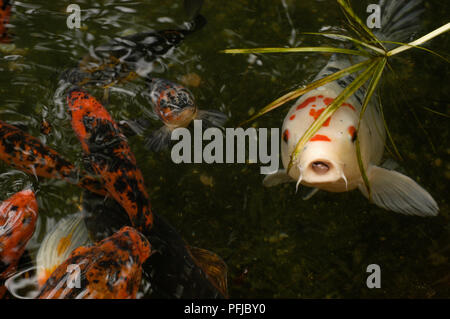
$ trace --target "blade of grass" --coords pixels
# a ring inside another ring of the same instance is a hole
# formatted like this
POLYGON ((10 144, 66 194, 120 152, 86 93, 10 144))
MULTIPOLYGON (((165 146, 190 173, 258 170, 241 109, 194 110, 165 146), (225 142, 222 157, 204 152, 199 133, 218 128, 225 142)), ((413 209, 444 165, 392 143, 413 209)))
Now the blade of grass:
POLYGON ((370 64, 371 60, 369 59, 362 62, 349 67, 306 85, 306 86, 292 91, 286 94, 269 104, 261 110, 259 111, 249 119, 241 123, 239 126, 242 126, 273 110, 282 105, 304 94, 313 89, 317 88, 347 75, 361 70, 365 67, 370 64))
POLYGON ((401 161, 403 161, 403 159, 395 143, 384 116, 383 108, 382 107, 380 94, 379 96, 380 112, 387 136, 394 150, 394 152, 390 151, 392 155, 397 156, 397 158, 401 161))
MULTIPOLYGON (((414 108, 409 107, 405 108, 411 113, 415 120, 418 126, 427 140, 434 154, 437 154, 436 148, 434 144, 432 139, 423 125, 416 112, 415 112, 414 108)), ((406 101, 408 100, 406 92, 406 90, 403 85, 401 79, 397 74, 390 64, 391 63, 388 63, 388 67, 397 81, 398 89, 397 91, 402 95, 404 100, 406 101)), ((399 109, 401 109, 398 105, 394 99, 395 106, 399 109)))
POLYGON ((304 146, 322 126, 327 119, 334 114, 334 113, 341 105, 345 101, 369 79, 373 73, 376 66, 380 58, 375 58, 370 60, 370 63, 366 70, 365 70, 348 86, 341 92, 338 96, 319 116, 311 125, 299 140, 297 144, 295 149, 291 155, 291 158, 287 170, 288 174, 293 164, 296 160, 300 151, 304 146))
POLYGON ((446 114, 436 111, 427 107, 421 107, 424 109, 432 113, 439 115, 443 117, 450 118, 450 116, 446 114))
POLYGON ((397 44, 403 46, 409 46, 413 48, 421 49, 442 59, 448 63, 450 63, 450 62, 448 59, 441 55, 436 52, 424 47, 416 45, 414 45, 406 43, 390 41, 380 41, 383 43, 397 44))
MULTIPOLYGON (((385 67, 387 60, 386 58, 382 58, 376 65, 374 70, 373 75, 367 90, 365 96, 361 109, 358 123, 357 132, 359 132, 363 117, 365 113, 367 107, 378 84, 385 67)), ((361 151, 360 146, 359 134, 357 134, 356 145, 356 151, 359 169, 368 193, 369 195, 369 199, 371 199, 371 190, 370 185, 362 159, 361 151)))
POLYGON ((307 32, 303 32, 303 34, 312 35, 316 35, 329 37, 331 36, 351 41, 357 44, 361 45, 374 51, 379 54, 383 55, 383 57, 386 53, 384 50, 372 45, 367 43, 363 41, 358 40, 352 37, 344 35, 331 33, 327 33, 307 32))
POLYGON ((392 56, 404 51, 410 49, 415 46, 420 45, 428 41, 437 36, 450 30, 450 22, 433 31, 429 33, 414 41, 407 44, 396 48, 388 52, 387 51, 387 56, 392 56))
POLYGON ((221 53, 232 54, 243 54, 258 53, 262 54, 267 53, 291 53, 308 52, 312 52, 339 53, 353 55, 364 56, 371 57, 367 52, 342 48, 326 47, 298 47, 296 48, 260 48, 238 49, 229 49, 220 51, 221 53))
POLYGON ((384 51, 386 51, 383 45, 367 26, 361 20, 355 13, 352 8, 349 2, 345 0, 337 0, 338 3, 341 7, 346 15, 349 22, 355 24, 365 33, 360 35, 367 35, 364 37, 370 40, 369 42, 377 43, 384 51))

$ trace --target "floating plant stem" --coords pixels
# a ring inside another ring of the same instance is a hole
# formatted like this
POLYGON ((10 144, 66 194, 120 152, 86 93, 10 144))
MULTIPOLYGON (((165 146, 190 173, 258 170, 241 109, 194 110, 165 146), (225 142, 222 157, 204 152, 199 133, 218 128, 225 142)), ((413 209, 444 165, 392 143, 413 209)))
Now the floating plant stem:
POLYGON ((402 46, 396 48, 386 53, 387 56, 392 56, 416 46, 420 45, 428 41, 437 36, 450 30, 450 22, 433 31, 429 33, 414 41, 402 46))
POLYGON ((390 41, 381 41, 384 43, 396 44, 398 45, 407 46, 423 50, 436 56, 442 59, 448 63, 450 63, 450 62, 448 59, 441 55, 436 52, 424 47, 416 45, 414 45, 406 43, 390 41))
POLYGON ((353 55, 364 56, 371 57, 367 52, 359 50, 355 50, 342 48, 328 47, 297 47, 295 48, 259 48, 237 49, 227 49, 219 52, 230 54, 255 54, 262 53, 260 54, 267 53, 291 53, 312 52, 339 53, 353 55))
POLYGON ((340 5, 344 12, 346 16, 348 21, 352 24, 355 30, 363 39, 367 39, 367 42, 376 43, 385 51, 385 48, 379 40, 367 26, 361 20, 356 14, 353 10, 348 0, 337 0, 338 4, 340 5), (359 31, 357 27, 359 27, 359 31))
MULTIPOLYGON (((373 75, 368 88, 361 108, 357 130, 359 133, 360 126, 367 107, 378 84, 382 74, 385 66, 387 62, 387 58, 385 57, 378 61, 375 68, 373 75)), ((363 162, 360 147, 359 134, 357 134, 356 145, 356 151, 358 163, 360 171, 362 177, 368 193, 369 195, 369 199, 371 199, 371 190, 370 185, 363 162)))
MULTIPOLYGON (((367 43, 363 41, 358 40, 352 37, 344 35, 332 33, 311 32, 303 32, 303 34, 312 35, 316 35, 328 37, 334 37, 339 38, 350 41, 363 46, 372 50, 379 54, 384 56, 387 53, 382 49, 367 43)), ((385 41, 380 41, 383 42, 385 41)))

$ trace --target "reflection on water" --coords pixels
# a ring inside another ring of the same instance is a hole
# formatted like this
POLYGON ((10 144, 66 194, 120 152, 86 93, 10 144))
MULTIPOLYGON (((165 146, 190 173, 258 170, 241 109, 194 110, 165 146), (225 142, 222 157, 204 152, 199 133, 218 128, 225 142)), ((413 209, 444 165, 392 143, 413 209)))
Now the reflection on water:
MULTIPOLYGON (((383 90, 386 119, 403 157, 401 167, 433 195, 442 210, 437 218, 427 219, 397 215, 371 205, 357 192, 341 194, 319 193, 306 202, 300 199, 309 190, 301 189, 298 195, 290 185, 264 190, 258 165, 241 165, 173 164, 169 152, 151 153, 144 148, 142 136, 130 136, 130 143, 144 176, 153 209, 168 219, 190 245, 214 251, 224 259, 229 269, 229 292, 231 297, 441 297, 449 297, 449 214, 447 198, 450 173, 448 158, 448 119, 428 111, 424 107, 448 114, 449 91, 447 85, 448 65, 436 58, 419 52, 411 52, 394 61, 393 68, 401 81, 387 78, 383 90), (382 270, 382 289, 368 290, 365 285, 367 264, 378 263, 382 270)), ((204 29, 187 37, 181 45, 143 67, 143 72, 186 85, 192 92, 200 108, 219 110, 231 116, 227 126, 237 125, 258 109, 295 87, 307 83, 328 60, 327 54, 312 54, 231 56, 218 53, 221 49, 232 48, 331 44, 333 40, 303 35, 307 31, 317 32, 325 26, 342 26, 342 15, 333 1, 237 0, 228 2, 206 1, 201 13, 209 20, 204 29)), ((63 87, 58 87, 58 81, 64 71, 77 65, 83 57, 120 36, 149 31, 187 28, 186 19, 180 0, 118 1, 76 1, 82 9, 81 30, 69 30, 66 25, 67 14, 63 2, 34 1, 16 1, 10 27, 15 46, 3 47, 0 56, 0 118, 24 129, 79 167, 83 165, 81 148, 72 130, 66 110, 63 87), (51 124, 50 134, 40 132, 43 120, 51 124)), ((38 190, 39 218, 37 229, 29 245, 30 256, 34 256, 46 233, 63 216, 76 212, 81 201, 81 189, 63 182, 46 180, 24 174, 0 163, 0 200, 31 184, 38 190)), ((110 87, 107 108, 117 120, 147 118, 152 130, 162 125, 149 114, 151 107, 143 92, 147 89, 144 79, 138 76, 134 80, 115 83, 110 87)), ((426 30, 432 30, 445 22, 448 4, 429 0, 424 22, 426 30)), ((15 276, 7 282, 15 297, 33 297, 32 279, 15 276)), ((258 127, 280 127, 288 107, 260 118, 253 124, 258 127)), ((429 48, 443 53, 448 46, 448 35, 433 40, 429 48)), ((104 97, 103 87, 91 86, 88 91, 99 99, 104 97)), ((359 12, 364 13, 364 4, 358 4, 359 12)))

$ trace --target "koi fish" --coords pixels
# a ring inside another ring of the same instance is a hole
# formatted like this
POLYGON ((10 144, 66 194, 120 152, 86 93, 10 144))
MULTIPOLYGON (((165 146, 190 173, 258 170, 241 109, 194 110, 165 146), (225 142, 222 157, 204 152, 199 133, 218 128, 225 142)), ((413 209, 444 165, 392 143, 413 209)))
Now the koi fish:
POLYGON ((81 143, 83 151, 89 156, 91 166, 94 172, 101 177, 108 192, 127 212, 133 226, 144 233, 151 228, 153 219, 148 196, 141 171, 136 165, 136 159, 129 146, 127 140, 116 123, 108 112, 95 98, 84 91, 79 89, 74 89, 68 93, 67 101, 73 129, 81 143))
MULTIPOLYGON (((225 268, 220 258, 207 258, 205 252, 199 260, 210 260, 216 263, 216 267, 202 267, 185 244, 174 229, 159 216, 152 213, 149 201, 141 171, 136 166, 136 160, 127 142, 126 138, 105 108, 93 97, 79 89, 74 89, 69 94, 67 99, 72 120, 72 126, 81 143, 84 152, 89 156, 92 169, 103 178, 105 186, 116 204, 107 205, 112 199, 93 200, 84 210, 94 212, 86 223, 88 228, 93 225, 97 228, 104 226, 110 226, 111 221, 124 220, 114 214, 123 209, 128 217, 130 223, 144 233, 154 248, 155 258, 150 257, 144 266, 146 276, 150 276, 151 287, 164 287, 157 291, 169 294, 164 296, 176 296, 180 297, 184 295, 217 297, 222 296, 219 287, 226 287, 226 276, 216 280, 215 270, 225 268), (96 222, 98 216, 104 216, 101 222, 96 222), (211 272, 212 280, 207 276, 207 271, 211 272), (105 217, 108 222, 104 223, 105 217)), ((86 194, 85 198, 99 197, 93 194, 86 194)), ((103 234, 105 230, 93 232, 103 234)))
POLYGON ((206 126, 222 126, 227 119, 227 115, 215 110, 199 110, 194 100, 192 93, 186 88, 180 85, 164 79, 152 78, 149 81, 149 91, 143 94, 151 101, 153 107, 153 111, 164 124, 162 128, 151 133, 145 140, 145 144, 148 149, 154 151, 159 151, 168 147, 170 142, 171 132, 178 127, 186 127, 195 119, 202 120, 206 126))
POLYGON ((38 205, 33 191, 29 190, 24 190, 15 194, 0 204, 0 279, 6 279, 15 269, 21 257, 25 250, 26 245, 33 234, 35 229, 36 222, 38 215, 38 205))
MULTIPOLYGON (((408 215, 433 216, 438 214, 438 205, 428 192, 421 187, 412 179, 400 173, 379 166, 384 150, 386 134, 379 106, 372 100, 366 109, 359 130, 357 130, 365 89, 361 88, 341 106, 323 125, 302 149, 290 171, 282 170, 265 178, 264 185, 271 186, 286 182, 295 181, 299 184, 331 192, 346 192, 357 188, 376 205, 385 209, 408 215), (357 159, 355 142, 358 137, 363 164, 369 180, 371 192, 370 197, 363 181, 357 159)), ((281 154, 284 167, 288 167, 290 155, 294 150, 298 141, 314 121, 328 106, 354 79, 351 74, 341 79, 330 83, 311 91, 299 98, 289 111, 282 125, 281 154)), ((419 25, 417 18, 422 11, 420 0, 413 0, 406 3, 392 0, 388 3, 381 1, 383 21, 381 30, 375 33, 382 40, 408 42, 408 37, 417 30, 419 25)), ((334 55, 316 77, 315 81, 352 65, 347 59, 334 55)))
POLYGON ((6 26, 9 22, 10 17, 11 13, 11 2, 8 0, 0 0, 0 43, 7 44, 11 43, 11 39, 8 34, 8 31, 6 26))
POLYGON ((26 133, 14 126, 6 123, 0 120, 0 159, 8 164, 29 174, 45 178, 52 178, 61 179, 89 190, 98 194, 105 195, 105 191, 100 182, 93 177, 85 174, 81 172, 72 164, 59 155, 56 151, 42 144, 40 140, 26 133))
POLYGON ((76 248, 87 245, 92 243, 89 238, 87 229, 84 222, 81 212, 62 219, 57 224, 49 233, 47 233, 39 248, 36 258, 36 275, 39 287, 42 287, 58 266, 63 263, 76 248))
POLYGON ((151 248, 147 239, 133 228, 126 226, 111 236, 90 247, 83 246, 74 250, 69 256, 51 275, 43 286, 37 297, 39 299, 135 299, 141 282, 142 272, 142 265, 151 254, 151 248))
POLYGON ((124 37, 116 37, 109 43, 95 48, 91 54, 85 56, 76 67, 65 72, 62 77, 63 80, 73 85, 84 86, 92 84, 102 86, 106 88, 118 82, 125 82, 139 76, 146 76, 151 70, 150 63, 176 47, 184 40, 186 36, 201 29, 206 23, 205 17, 198 14, 189 25, 187 29, 173 30, 152 31, 139 33, 124 37))
MULTIPOLYGON (((152 254, 143 265, 143 293, 145 298, 227 298, 227 267, 224 261, 216 254, 207 250, 188 246, 176 230, 161 216, 154 212, 154 223, 152 228, 146 236, 152 246, 152 254)), ((112 198, 105 198, 85 191, 82 204, 85 224, 92 240, 100 240, 114 233, 124 225, 129 225, 130 221, 125 210, 112 198)))

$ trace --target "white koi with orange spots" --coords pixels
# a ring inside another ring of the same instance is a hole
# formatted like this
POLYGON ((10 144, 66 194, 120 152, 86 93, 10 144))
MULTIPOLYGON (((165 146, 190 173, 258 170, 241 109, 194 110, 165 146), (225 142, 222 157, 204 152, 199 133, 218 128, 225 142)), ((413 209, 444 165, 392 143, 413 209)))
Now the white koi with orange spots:
MULTIPOLYGON (((355 142, 358 133, 362 159, 371 187, 371 199, 373 203, 388 210, 410 215, 433 216, 438 214, 438 206, 430 194, 410 178, 395 171, 379 167, 383 155, 386 136, 381 114, 374 97, 369 104, 364 114, 359 131, 356 130, 366 89, 360 88, 332 115, 306 144, 299 154, 288 175, 284 169, 268 176, 264 179, 264 186, 272 186, 282 183, 295 181, 299 184, 331 192, 344 192, 359 188, 365 196, 369 197, 361 175, 357 159, 355 142)), ((355 78, 352 74, 311 91, 299 98, 289 111, 283 122, 282 130, 281 153, 283 165, 287 169, 292 154, 299 140, 314 121, 355 78)), ((411 19, 419 14, 421 0, 413 0, 408 3, 407 10, 403 8, 404 3, 400 1, 392 1, 386 5, 381 1, 382 8, 390 19, 411 19)), ((398 35, 410 35, 417 23, 413 18, 411 25, 403 22, 401 30, 392 29, 387 19, 384 23, 385 27, 378 36, 393 41, 408 42, 398 35)), ((352 65, 347 59, 334 55, 329 62, 315 78, 315 81, 352 65)))

